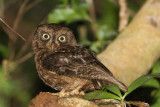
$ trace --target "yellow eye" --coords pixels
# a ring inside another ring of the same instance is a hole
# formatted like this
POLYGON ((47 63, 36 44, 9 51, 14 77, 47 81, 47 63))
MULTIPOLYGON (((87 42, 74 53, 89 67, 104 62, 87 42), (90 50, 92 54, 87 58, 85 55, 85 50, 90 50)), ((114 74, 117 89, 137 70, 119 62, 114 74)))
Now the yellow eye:
POLYGON ((66 40, 65 36, 61 36, 57 39, 61 42, 65 42, 66 40))
POLYGON ((50 37, 50 35, 48 34, 43 34, 43 36, 42 36, 44 40, 48 40, 50 37))

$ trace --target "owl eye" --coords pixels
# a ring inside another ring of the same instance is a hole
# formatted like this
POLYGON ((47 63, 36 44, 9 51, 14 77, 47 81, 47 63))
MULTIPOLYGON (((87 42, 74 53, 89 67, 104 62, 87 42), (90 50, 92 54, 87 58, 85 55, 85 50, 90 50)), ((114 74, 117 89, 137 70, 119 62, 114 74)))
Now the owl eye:
POLYGON ((45 40, 48 40, 50 37, 50 35, 48 34, 43 34, 42 38, 45 40))
POLYGON ((65 42, 66 40, 65 36, 61 36, 57 39, 61 42, 65 42))

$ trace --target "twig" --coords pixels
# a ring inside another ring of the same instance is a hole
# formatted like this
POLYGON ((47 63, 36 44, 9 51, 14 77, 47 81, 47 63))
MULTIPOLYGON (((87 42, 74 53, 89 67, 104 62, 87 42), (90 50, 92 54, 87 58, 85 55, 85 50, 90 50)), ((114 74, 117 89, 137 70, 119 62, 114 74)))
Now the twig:
POLYGON ((9 58, 7 59, 12 60, 13 60, 15 53, 15 49, 13 44, 16 42, 16 38, 15 40, 16 36, 13 35, 15 35, 19 36, 22 40, 26 41, 26 39, 22 36, 19 34, 13 29, 4 21, 2 20, 4 19, 0 18, 0 24, 3 28, 8 34, 9 38, 9 44, 8 42, 9 49, 10 55, 9 53, 9 58), (11 33, 9 31, 10 29, 11 33))
POLYGON ((97 29, 96 20, 95 9, 94 5, 93 0, 86 0, 86 1, 89 6, 89 13, 91 17, 90 21, 92 30, 95 38, 97 38, 97 29))
POLYGON ((0 17, 3 17, 4 13, 4 1, 2 0, 0 0, 0 17))
MULTIPOLYGON (((17 31, 19 23, 20 23, 20 19, 21 20, 24 13, 24 10, 28 2, 28 0, 24 0, 24 1, 20 7, 14 22, 13 25, 13 30, 16 30, 17 31)), ((10 40, 9 43, 9 53, 10 53, 8 58, 11 62, 11 60, 14 60, 15 56, 16 48, 15 47, 15 43, 17 40, 17 37, 13 38, 15 39, 15 42, 13 42, 10 40)), ((13 35, 15 34, 11 34, 9 35, 13 35)))
POLYGON ((147 103, 139 101, 125 101, 126 104, 131 105, 131 104, 138 107, 149 107, 151 106, 147 103))
POLYGON ((94 5, 93 0, 86 0, 86 1, 89 6, 89 12, 92 19, 92 20, 96 20, 95 9, 94 5))
POLYGON ((118 0, 118 1, 120 8, 119 17, 120 21, 119 22, 119 26, 118 31, 120 32, 125 28, 128 23, 128 16, 127 7, 126 0, 118 0))
MULTIPOLYGON (((32 41, 33 35, 34 32, 32 32, 30 36, 29 36, 27 41, 25 43, 21 48, 20 50, 16 55, 15 59, 19 59, 21 56, 22 58, 22 56, 25 51, 26 49, 27 51, 27 49, 30 45, 32 41)), ((45 15, 46 17, 44 17, 44 18, 40 23, 40 24, 45 23, 47 18, 47 15, 45 15)), ((46 14, 48 14, 47 12, 46 14)))
MULTIPOLYGON (((26 41, 26 39, 14 30, 1 18, 0 19, 0 24, 1 26, 5 25, 5 27, 6 27, 10 30, 15 34, 21 38, 22 40, 26 41)), ((13 40, 14 42, 14 37, 11 37, 11 35, 9 35, 9 38, 13 40)))
POLYGON ((35 6, 37 4, 43 0, 36 0, 30 4, 25 8, 25 12, 29 10, 35 6))
POLYGON ((24 50, 28 50, 27 49, 30 45, 32 41, 32 38, 33 32, 29 37, 28 39, 18 52, 15 57, 15 59, 18 59, 24 55, 22 54, 26 51, 24 50))
POLYGON ((19 23, 24 13, 24 10, 28 2, 28 0, 24 0, 24 1, 21 6, 19 10, 13 25, 13 29, 16 30, 17 30, 19 23))
MULTIPOLYGON (((32 37, 33 33, 32 32, 28 39, 26 43, 25 41, 25 43, 21 48, 20 50, 15 57, 15 59, 17 59, 21 57, 23 53, 28 47, 28 45, 29 47, 32 39, 32 37)), ((37 4, 43 0, 36 0, 30 4, 29 5, 25 7, 24 12, 28 11, 32 8, 37 4)))
POLYGON ((15 64, 20 64, 27 60, 33 56, 33 52, 30 52, 25 55, 20 59, 15 62, 15 64))
MULTIPOLYGON (((16 30, 18 29, 18 26, 22 18, 25 13, 25 12, 29 10, 37 4, 43 0, 36 0, 27 6, 27 4, 29 0, 24 0, 24 1, 20 7, 19 12, 18 10, 17 16, 13 25, 13 29, 16 30)), ((9 59, 12 59, 16 57, 17 55, 15 57, 15 49, 10 49, 14 47, 14 46, 10 40, 10 44, 9 42, 10 45, 9 46, 10 52, 13 54, 9 56, 9 59)), ((18 38, 15 38, 15 42, 17 39, 18 38)))

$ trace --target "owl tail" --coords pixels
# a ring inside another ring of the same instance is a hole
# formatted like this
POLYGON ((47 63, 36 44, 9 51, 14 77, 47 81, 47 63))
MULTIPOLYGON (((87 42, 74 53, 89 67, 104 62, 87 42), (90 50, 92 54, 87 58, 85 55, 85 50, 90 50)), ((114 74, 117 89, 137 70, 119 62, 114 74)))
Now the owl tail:
POLYGON ((113 77, 111 78, 114 78, 110 81, 108 81, 114 84, 118 85, 119 88, 124 92, 128 91, 128 90, 127 86, 118 80, 113 77))
POLYGON ((124 92, 128 91, 127 86, 125 85, 121 82, 117 80, 113 77, 110 77, 110 79, 105 81, 106 80, 93 80, 94 85, 95 89, 100 89, 100 87, 107 85, 111 83, 118 85, 119 88, 124 92))

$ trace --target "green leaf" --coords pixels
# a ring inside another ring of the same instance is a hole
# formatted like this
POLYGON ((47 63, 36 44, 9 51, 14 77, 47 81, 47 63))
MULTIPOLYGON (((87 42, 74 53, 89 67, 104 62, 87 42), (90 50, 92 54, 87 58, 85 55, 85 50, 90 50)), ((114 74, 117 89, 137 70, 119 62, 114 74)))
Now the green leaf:
POLYGON ((89 7, 85 4, 87 3, 82 3, 81 1, 73 0, 72 0, 71 5, 73 6, 68 6, 68 3, 67 2, 69 1, 63 0, 63 4, 64 2, 63 6, 62 4, 58 6, 57 7, 56 9, 49 14, 48 22, 51 23, 58 23, 63 22, 70 23, 74 21, 81 20, 89 20, 89 16, 87 12, 88 8, 89 7))
POLYGON ((90 41, 86 39, 83 40, 78 43, 78 45, 83 46, 89 46, 90 45, 90 41))
POLYGON ((12 85, 4 73, 2 66, 0 66, 0 89, 2 90, 0 90, 3 94, 12 96, 12 93, 9 92, 12 92, 13 83, 12 85))
POLYGON ((68 0, 59 0, 64 3, 62 4, 67 4, 68 2, 68 0))
POLYGON ((154 98, 154 102, 153 103, 151 106, 152 107, 159 107, 160 103, 160 90, 154 90, 153 92, 152 90, 151 96, 152 94, 152 98, 154 98))
POLYGON ((1 98, 0 103, 0 107, 9 107, 9 103, 7 102, 5 98, 2 97, 4 96, 0 96, 0 100, 1 98))
POLYGON ((148 81, 142 86, 147 87, 159 88, 160 86, 159 81, 156 79, 152 79, 148 81))
POLYGON ((121 99, 122 95, 118 86, 114 84, 109 84, 111 85, 101 87, 104 88, 112 92, 117 95, 118 95, 121 99))
POLYGON ((102 16, 98 19, 97 19, 99 23, 100 24, 104 24, 104 23, 108 25, 106 26, 110 29, 115 29, 116 31, 118 24, 118 19, 117 21, 118 15, 118 8, 116 4, 111 0, 101 0, 102 4, 102 9, 104 9, 100 12, 103 12, 101 14, 102 16))
POLYGON ((8 51, 7 47, 4 46, 0 44, 0 54, 1 54, 3 58, 7 58, 8 52, 8 51))
POLYGON ((101 50, 105 49, 104 48, 104 44, 103 41, 95 41, 97 42, 92 42, 89 49, 97 54, 101 52, 101 50))
POLYGON ((153 74, 149 75, 145 75, 137 79, 128 87, 128 91, 124 94, 123 98, 124 98, 133 91, 144 84, 145 83, 151 79, 160 77, 160 74, 153 74))
POLYGON ((160 97, 160 90, 158 89, 159 90, 154 90, 151 92, 151 96, 157 99, 159 99, 160 97))
POLYGON ((98 36, 98 40, 104 41, 107 40, 112 40, 116 37, 117 33, 117 32, 111 29, 108 29, 107 25, 100 25, 98 28, 98 33, 97 31, 98 36))
POLYGON ((51 23, 59 23, 65 21, 68 23, 78 20, 85 20, 86 19, 87 21, 88 16, 87 15, 83 15, 78 13, 73 9, 69 7, 65 8, 60 8, 56 9, 52 12, 49 14, 49 17, 48 22, 51 23))
POLYGON ((155 73, 160 73, 160 59, 159 62, 158 60, 154 66, 153 65, 152 71, 153 75, 155 73))
POLYGON ((155 102, 153 102, 155 103, 150 106, 152 107, 159 107, 160 105, 160 98, 155 102))
POLYGON ((99 90, 97 91, 91 92, 84 95, 84 99, 89 100, 102 99, 116 99, 120 100, 120 98, 114 94, 113 94, 105 91, 99 90))

